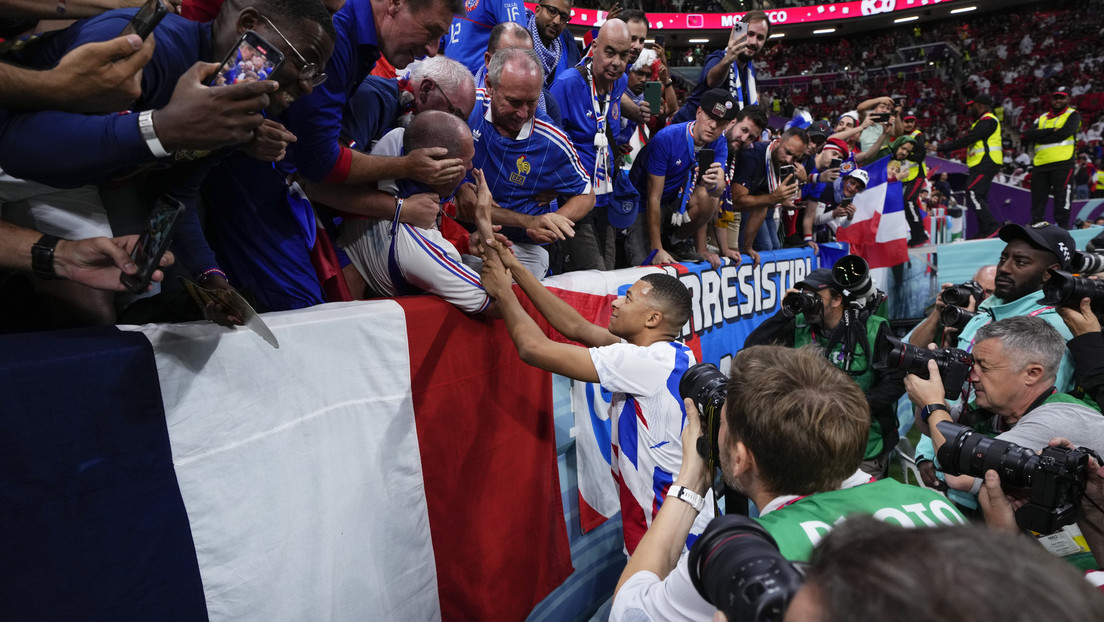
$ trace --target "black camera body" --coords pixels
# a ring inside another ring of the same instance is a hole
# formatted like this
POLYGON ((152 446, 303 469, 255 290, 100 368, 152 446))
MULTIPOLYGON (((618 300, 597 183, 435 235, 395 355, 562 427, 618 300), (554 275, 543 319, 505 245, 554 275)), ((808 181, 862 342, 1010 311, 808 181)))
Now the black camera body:
POLYGON ((793 598, 804 583, 806 565, 793 563, 783 557, 773 537, 756 520, 740 515, 730 514, 713 519, 691 549, 688 559, 688 568, 691 580, 700 595, 717 609, 723 611, 729 620, 756 622, 780 621, 793 598))
POLYGON ((949 422, 941 422, 936 425, 946 440, 936 454, 945 473, 982 477, 988 469, 996 470, 1005 486, 1030 489, 1030 501, 1015 512, 1016 520, 1020 527, 1044 534, 1053 533, 1065 525, 1075 522, 1087 479, 1088 460, 1093 451, 1085 448, 1046 447, 1038 456, 1033 450, 980 434, 966 426, 949 422))
POLYGON ((1048 272, 1050 276, 1043 284, 1042 288, 1043 296, 1038 302, 1042 304, 1062 306, 1076 309, 1080 307, 1081 299, 1090 298, 1092 312, 1099 316, 1104 314, 1104 281, 1074 276, 1069 272, 1050 268, 1048 272))
POLYGON ((961 331, 977 313, 969 311, 959 306, 948 305, 944 307, 940 314, 940 321, 946 327, 954 328, 961 331))
POLYGON ((985 295, 984 290, 980 284, 975 280, 971 280, 960 284, 949 287, 942 292, 941 297, 944 303, 949 306, 964 307, 968 307, 972 298, 977 305, 983 300, 985 295))
POLYGON ((966 351, 956 348, 947 348, 930 350, 905 343, 887 334, 875 345, 875 367, 880 370, 901 371, 913 374, 925 379, 929 378, 927 360, 936 360, 947 400, 959 398, 963 385, 968 379, 974 363, 973 357, 966 351))
POLYGON ((711 470, 719 465, 719 450, 718 437, 722 411, 726 396, 727 377, 710 363, 698 363, 687 370, 679 381, 679 391, 681 398, 693 400, 698 410, 703 434, 697 440, 697 451, 706 461, 711 470))
POLYGON ((792 318, 799 314, 807 316, 805 317, 819 315, 823 310, 823 302, 819 295, 806 291, 798 291, 786 294, 782 301, 782 312, 785 317, 792 318))

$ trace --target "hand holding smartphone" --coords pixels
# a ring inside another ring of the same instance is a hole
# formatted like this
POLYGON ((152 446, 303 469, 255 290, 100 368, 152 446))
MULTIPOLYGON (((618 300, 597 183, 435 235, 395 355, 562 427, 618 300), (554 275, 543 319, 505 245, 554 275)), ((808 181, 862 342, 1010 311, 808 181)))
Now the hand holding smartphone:
POLYGON ((134 16, 128 24, 120 33, 120 37, 130 34, 136 34, 144 41, 168 12, 168 7, 163 0, 147 0, 134 16))
POLYGON ((658 115, 660 110, 662 98, 662 91, 663 87, 661 83, 657 81, 650 81, 645 83, 644 96, 647 103, 653 116, 658 115))
POLYGON ((185 210, 185 205, 166 194, 159 199, 150 214, 146 229, 142 234, 132 252, 131 257, 138 269, 134 275, 120 274, 120 281, 130 292, 138 294, 146 291, 154 271, 158 268, 162 256, 169 246, 179 218, 185 210))
POLYGON ((208 82, 208 86, 219 86, 258 81, 270 79, 284 62, 284 55, 254 31, 247 30, 227 55, 216 72, 208 82))
POLYGON ((702 148, 698 153, 698 181, 699 181, 715 160, 715 151, 711 148, 702 148))

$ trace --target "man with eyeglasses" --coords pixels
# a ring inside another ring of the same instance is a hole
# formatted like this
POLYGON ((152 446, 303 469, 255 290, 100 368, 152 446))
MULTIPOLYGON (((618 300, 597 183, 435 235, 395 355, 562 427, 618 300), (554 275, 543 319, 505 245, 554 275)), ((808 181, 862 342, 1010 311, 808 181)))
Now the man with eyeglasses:
POLYGON ((578 47, 570 33, 566 31, 566 26, 570 22, 573 2, 569 0, 544 0, 537 5, 535 12, 527 12, 526 26, 533 38, 534 50, 540 60, 545 77, 544 85, 551 87, 559 73, 569 70, 577 64, 580 58, 578 47))
POLYGON ((366 78, 349 101, 342 122, 341 143, 359 151, 370 152, 373 143, 393 128, 407 126, 416 114, 429 110, 438 110, 452 114, 466 121, 474 106, 475 86, 473 77, 462 64, 444 56, 438 55, 415 64, 411 70, 401 78, 390 79, 372 75, 366 78))
MULTIPOLYGON (((167 192, 190 208, 178 227, 174 248, 179 263, 209 287, 229 287, 205 239, 195 210, 200 182, 212 167, 227 155, 224 148, 251 142, 265 116, 279 115, 301 95, 310 94, 318 74, 309 71, 309 65, 323 66, 333 50, 335 36, 329 13, 315 0, 228 0, 213 23, 194 23, 170 13, 161 21, 153 35, 159 42, 141 78, 142 95, 129 115, 85 115, 46 111, 6 114, 2 128, 0 164, 9 175, 72 190, 60 194, 82 192, 81 186, 128 175, 142 174, 142 188, 150 198, 138 210, 149 210, 153 195, 167 192), (284 55, 285 61, 267 80, 230 86, 206 87, 218 65, 246 30, 253 30, 284 55), (58 158, 58 145, 65 145, 65 158, 58 158)), ((19 60, 33 66, 49 67, 68 50, 90 42, 112 40, 132 19, 135 9, 112 11, 77 23, 53 37, 49 46, 36 46, 19 60)), ((72 207, 59 207, 59 211, 75 217, 72 207)), ((98 321, 114 321, 114 309, 110 313, 98 321)), ((143 214, 136 214, 135 221, 144 221, 143 214)), ((66 238, 65 232, 48 232, 66 238)))
MULTIPOLYGON (((219 241, 219 254, 239 285, 251 292, 262 306, 271 310, 294 309, 352 297, 342 276, 340 264, 348 262, 336 256, 332 241, 335 234, 334 215, 320 205, 371 218, 392 218, 395 213, 395 198, 377 190, 378 180, 406 176, 431 184, 463 177, 464 170, 459 158, 442 158, 439 150, 422 149, 398 158, 375 156, 349 148, 339 141, 346 102, 362 83, 381 54, 396 68, 405 68, 415 59, 436 54, 438 40, 462 4, 457 0, 400 1, 391 4, 378 0, 350 0, 332 18, 337 34, 334 57, 326 67, 327 80, 309 97, 279 120, 290 134, 287 157, 275 164, 256 158, 235 157, 210 178, 206 195, 212 204, 210 221, 219 241)), ((440 198, 430 192, 406 200, 400 220, 423 227, 434 221, 440 198)), ((428 94, 444 104, 436 88, 428 94)))

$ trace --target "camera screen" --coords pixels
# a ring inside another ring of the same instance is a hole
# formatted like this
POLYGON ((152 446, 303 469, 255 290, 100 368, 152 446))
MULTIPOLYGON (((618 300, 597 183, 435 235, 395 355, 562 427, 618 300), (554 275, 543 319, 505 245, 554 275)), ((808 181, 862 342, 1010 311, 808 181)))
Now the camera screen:
POLYGON ((218 86, 265 80, 270 78, 275 68, 274 64, 268 57, 268 52, 263 48, 254 46, 247 41, 241 40, 234 56, 221 66, 215 80, 214 85, 218 86))

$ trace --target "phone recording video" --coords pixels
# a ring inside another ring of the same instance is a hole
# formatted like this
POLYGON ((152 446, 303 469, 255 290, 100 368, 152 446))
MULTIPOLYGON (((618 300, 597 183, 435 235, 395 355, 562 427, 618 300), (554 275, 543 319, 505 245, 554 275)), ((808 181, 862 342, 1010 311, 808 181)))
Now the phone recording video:
POLYGON ((698 153, 698 177, 699 181, 701 178, 713 163, 715 160, 715 151, 711 148, 701 148, 698 153))
POLYGON ((131 292, 136 294, 146 292, 153 273, 159 265, 162 256, 168 247, 179 218, 185 210, 185 206, 175 199, 166 195, 161 197, 150 214, 146 229, 140 237, 131 255, 132 260, 137 267, 137 272, 132 275, 125 274, 120 275, 120 282, 131 292))
POLYGON ((732 36, 735 38, 739 38, 746 35, 748 31, 749 22, 738 21, 733 24, 732 31, 732 36))
POLYGON ((830 162, 828 168, 829 170, 833 169, 837 169, 841 166, 842 162, 842 158, 833 158, 830 162))
POLYGON ((795 167, 792 165, 784 165, 780 167, 779 176, 779 181, 783 183, 786 182, 787 179, 795 174, 795 167))
POLYGON ((121 32, 119 36, 124 36, 130 34, 137 34, 144 41, 168 12, 167 6, 163 0, 147 0, 121 32))
POLYGON ((270 79, 283 62, 283 54, 252 30, 245 32, 224 60, 208 86, 221 86, 270 79))

